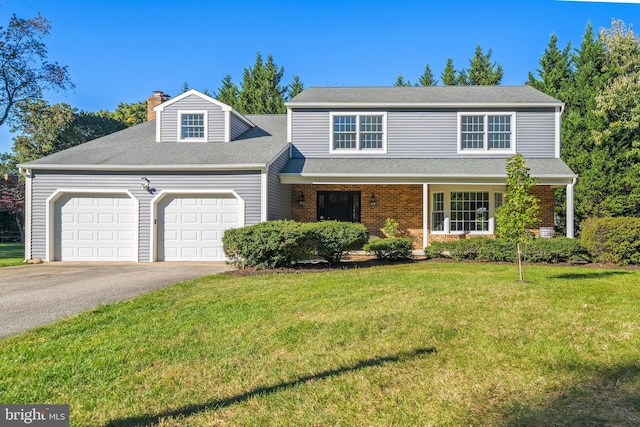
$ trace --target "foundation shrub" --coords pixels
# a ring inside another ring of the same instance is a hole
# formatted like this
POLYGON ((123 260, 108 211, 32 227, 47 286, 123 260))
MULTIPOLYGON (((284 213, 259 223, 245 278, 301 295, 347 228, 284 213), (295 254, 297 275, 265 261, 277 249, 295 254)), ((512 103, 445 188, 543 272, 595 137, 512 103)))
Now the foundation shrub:
POLYGON ((389 238, 373 240, 364 245, 363 250, 367 252, 372 253, 379 259, 400 260, 412 258, 412 239, 408 238, 391 237, 389 238))
POLYGON ((338 263, 347 251, 362 249, 363 245, 368 241, 369 233, 363 224, 358 223, 331 221, 322 221, 324 222, 308 223, 304 226, 309 230, 313 240, 315 250, 318 256, 331 263, 338 263))
POLYGON ((582 222, 581 227, 580 241, 582 245, 591 255, 596 262, 612 262, 621 265, 636 264, 640 264, 640 218, 630 217, 608 217, 606 218, 591 218, 582 222))

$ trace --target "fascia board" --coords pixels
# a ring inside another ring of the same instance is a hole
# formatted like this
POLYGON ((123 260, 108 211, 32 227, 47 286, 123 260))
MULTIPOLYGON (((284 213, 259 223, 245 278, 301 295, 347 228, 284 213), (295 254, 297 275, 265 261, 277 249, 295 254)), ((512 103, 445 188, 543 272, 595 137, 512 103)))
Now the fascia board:
POLYGON ((293 109, 300 108, 327 108, 331 109, 354 108, 360 108, 364 109, 375 108, 385 108, 389 109, 404 108, 423 108, 456 109, 462 108, 466 109, 477 108, 539 108, 564 107, 563 103, 546 102, 534 103, 525 102, 519 103, 424 103, 373 103, 351 102, 335 103, 337 102, 289 102, 284 105, 293 109))
POLYGON ((208 171, 248 170, 266 170, 267 164, 263 163, 248 163, 246 164, 234 164, 222 165, 218 164, 188 165, 30 165, 29 168, 33 170, 76 171, 129 171, 133 172, 138 171, 208 171))

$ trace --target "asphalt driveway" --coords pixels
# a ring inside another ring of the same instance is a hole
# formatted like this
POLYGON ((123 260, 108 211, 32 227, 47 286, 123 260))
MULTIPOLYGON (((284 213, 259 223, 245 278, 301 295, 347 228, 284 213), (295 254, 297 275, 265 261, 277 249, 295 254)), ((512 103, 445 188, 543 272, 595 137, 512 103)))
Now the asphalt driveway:
POLYGON ((53 262, 43 264, 0 268, 0 337, 4 337, 72 315, 95 307, 101 304, 127 300, 152 290, 162 288, 181 281, 219 273, 229 269, 224 263, 85 263, 53 262))

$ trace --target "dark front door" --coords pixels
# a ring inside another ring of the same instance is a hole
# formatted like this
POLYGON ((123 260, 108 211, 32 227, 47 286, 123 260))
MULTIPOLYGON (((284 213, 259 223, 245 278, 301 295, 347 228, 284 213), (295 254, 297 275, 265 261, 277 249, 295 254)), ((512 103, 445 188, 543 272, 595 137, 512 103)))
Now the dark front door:
POLYGON ((328 220, 332 220, 352 222, 360 222, 360 192, 338 191, 319 191, 317 194, 317 221, 328 220))

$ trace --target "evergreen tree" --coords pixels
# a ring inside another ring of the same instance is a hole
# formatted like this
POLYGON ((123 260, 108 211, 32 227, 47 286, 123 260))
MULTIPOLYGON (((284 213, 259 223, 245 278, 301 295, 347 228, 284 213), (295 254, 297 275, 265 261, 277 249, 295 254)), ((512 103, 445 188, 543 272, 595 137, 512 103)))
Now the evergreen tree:
POLYGON ((425 69, 423 73, 419 78, 417 83, 421 86, 434 86, 437 84, 437 80, 435 79, 430 67, 429 64, 426 64, 425 69))
POLYGON ((461 71, 459 77, 460 84, 465 85, 499 85, 503 77, 503 70, 501 65, 496 62, 491 62, 492 51, 490 48, 486 54, 484 54, 480 45, 477 44, 474 57, 469 60, 470 68, 461 71))
POLYGON ((539 90, 559 99, 564 98, 564 92, 566 88, 570 83, 572 77, 571 62, 571 45, 569 42, 564 49, 559 50, 557 45, 558 39, 556 35, 552 33, 548 44, 539 62, 541 68, 536 71, 540 79, 538 79, 529 71, 527 84, 539 90))
POLYGON ((282 114, 286 112, 284 104, 284 100, 286 93, 286 87, 280 85, 281 80, 284 73, 284 67, 279 67, 275 64, 271 55, 268 56, 267 63, 263 62, 261 54, 258 52, 254 66, 245 69, 242 84, 242 89, 239 94, 238 101, 238 105, 234 106, 241 114, 282 114))
POLYGON ((448 58, 447 62, 443 71, 441 75, 441 80, 443 85, 447 86, 458 85, 459 83, 456 71, 454 67, 452 58, 448 58))
POLYGON ((233 83, 231 77, 228 73, 222 80, 222 85, 218 91, 218 92, 214 94, 215 99, 234 108, 238 105, 239 90, 236 84, 233 83))
POLYGON ((395 84, 394 82, 394 86, 398 87, 402 87, 411 86, 411 85, 410 81, 405 81, 403 75, 400 73, 397 78, 395 84))
POLYGON ((289 100, 291 99, 304 90, 304 86, 299 77, 300 76, 296 74, 295 76, 294 74, 293 82, 289 86, 287 94, 287 99, 289 100))

